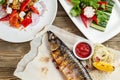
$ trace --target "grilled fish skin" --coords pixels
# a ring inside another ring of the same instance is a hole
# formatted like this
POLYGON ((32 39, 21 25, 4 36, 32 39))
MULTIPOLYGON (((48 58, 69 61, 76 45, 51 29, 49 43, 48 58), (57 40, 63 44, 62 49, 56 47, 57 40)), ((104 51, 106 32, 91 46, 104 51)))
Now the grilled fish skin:
POLYGON ((50 31, 46 32, 48 33, 48 40, 51 52, 51 55, 53 58, 57 67, 59 67, 59 69, 66 78, 68 80, 92 80, 92 79, 87 71, 83 66, 81 62, 77 60, 70 49, 58 38, 55 34, 50 31))

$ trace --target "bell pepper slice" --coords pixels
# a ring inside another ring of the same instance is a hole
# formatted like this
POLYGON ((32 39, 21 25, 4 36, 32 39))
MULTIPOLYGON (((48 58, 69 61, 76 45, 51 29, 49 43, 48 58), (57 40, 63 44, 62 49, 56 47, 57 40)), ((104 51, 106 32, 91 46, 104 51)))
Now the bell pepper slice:
POLYGON ((22 2, 20 9, 20 11, 24 11, 26 7, 30 1, 31 0, 26 0, 22 2))
POLYGON ((21 27, 20 26, 19 19, 19 13, 15 10, 13 10, 12 14, 10 16, 9 22, 10 26, 17 28, 21 27))
POLYGON ((86 28, 88 27, 88 18, 85 16, 84 16, 83 12, 82 14, 80 14, 81 19, 83 22, 86 28))
POLYGON ((33 12, 37 14, 39 14, 39 11, 33 6, 30 7, 33 12))
POLYGON ((4 4, 5 2, 5 0, 0 0, 0 4, 4 4))
POLYGON ((31 17, 27 16, 25 18, 21 23, 24 27, 27 27, 30 23, 31 25, 32 21, 31 17))
POLYGON ((81 19, 87 29, 89 27, 92 21, 92 18, 87 18, 82 12, 80 15, 81 19))
POLYGON ((10 17, 10 14, 6 15, 5 17, 1 18, 0 17, 0 21, 9 21, 10 17))

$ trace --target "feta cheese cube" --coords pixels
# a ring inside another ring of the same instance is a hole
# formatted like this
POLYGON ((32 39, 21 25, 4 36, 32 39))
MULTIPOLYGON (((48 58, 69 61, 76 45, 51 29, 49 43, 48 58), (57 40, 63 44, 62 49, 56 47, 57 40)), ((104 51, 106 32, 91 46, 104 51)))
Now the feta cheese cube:
POLYGON ((12 0, 7 1, 10 3, 11 3, 14 1, 12 0))
POLYGON ((19 14, 20 18, 25 18, 23 17, 27 14, 23 11, 22 10, 19 14))
POLYGON ((34 6, 39 12, 40 14, 42 12, 43 8, 41 4, 39 3, 35 3, 34 6))
POLYGON ((10 14, 12 13, 12 8, 11 8, 7 6, 6 11, 9 15, 10 14))

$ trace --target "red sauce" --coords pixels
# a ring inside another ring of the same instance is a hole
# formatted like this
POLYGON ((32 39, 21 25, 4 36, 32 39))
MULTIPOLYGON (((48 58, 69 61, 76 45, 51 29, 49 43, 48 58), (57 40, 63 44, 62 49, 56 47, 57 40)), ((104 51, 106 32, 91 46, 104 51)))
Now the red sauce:
POLYGON ((82 58, 84 58, 88 57, 91 53, 91 48, 89 44, 84 42, 79 43, 76 47, 75 50, 75 51, 77 55, 78 56, 82 58))

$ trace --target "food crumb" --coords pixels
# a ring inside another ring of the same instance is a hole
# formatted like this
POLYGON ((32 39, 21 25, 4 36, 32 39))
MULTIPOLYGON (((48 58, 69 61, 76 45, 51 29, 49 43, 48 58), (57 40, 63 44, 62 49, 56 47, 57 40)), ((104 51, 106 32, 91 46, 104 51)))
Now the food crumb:
POLYGON ((42 73, 46 75, 48 71, 48 68, 46 67, 42 67, 41 70, 42 73))
POLYGON ((50 58, 48 57, 41 57, 40 60, 41 61, 46 63, 49 62, 50 58))

